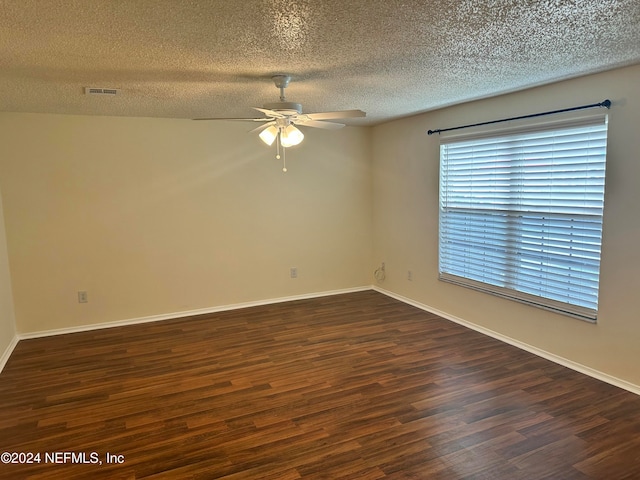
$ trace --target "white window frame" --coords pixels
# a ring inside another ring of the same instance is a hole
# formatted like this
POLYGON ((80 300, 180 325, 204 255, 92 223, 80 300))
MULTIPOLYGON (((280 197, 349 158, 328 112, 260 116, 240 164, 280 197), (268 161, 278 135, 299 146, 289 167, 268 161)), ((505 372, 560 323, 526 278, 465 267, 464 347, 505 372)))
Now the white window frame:
POLYGON ((607 135, 607 115, 600 113, 577 116, 573 113, 549 119, 510 123, 450 134, 440 134, 439 280, 485 292, 593 322, 597 319, 607 135), (565 171, 574 169, 584 187, 577 188, 565 171), (554 140, 537 139, 550 136, 560 136, 554 140), (542 140, 543 147, 531 146, 542 140), (589 129, 595 133, 578 134, 589 129), (555 141, 558 145, 546 147, 555 141))

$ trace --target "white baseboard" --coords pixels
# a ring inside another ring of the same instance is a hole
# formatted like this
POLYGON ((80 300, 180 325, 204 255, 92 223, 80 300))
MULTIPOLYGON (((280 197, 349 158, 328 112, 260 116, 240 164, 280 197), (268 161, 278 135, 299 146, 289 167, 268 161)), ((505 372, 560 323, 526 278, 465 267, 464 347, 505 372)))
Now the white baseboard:
POLYGON ((11 341, 5 350, 0 358, 0 374, 5 366, 10 356, 18 343, 19 339, 18 335, 14 335, 11 341))
POLYGON ((248 302, 239 303, 171 313, 108 322, 56 329, 18 334, 19 340, 36 338, 89 331, 101 329, 159 321, 227 311, 245 308, 299 300, 315 298, 340 294, 371 290, 371 286, 364 286, 344 289, 320 292, 248 302))
POLYGON ((383 289, 373 285, 371 289, 390 297, 461 325, 511 345, 548 360, 607 383, 618 387, 638 395, 640 395, 640 386, 631 383, 562 357, 517 340, 481 326, 472 323, 439 310, 432 307, 383 289))

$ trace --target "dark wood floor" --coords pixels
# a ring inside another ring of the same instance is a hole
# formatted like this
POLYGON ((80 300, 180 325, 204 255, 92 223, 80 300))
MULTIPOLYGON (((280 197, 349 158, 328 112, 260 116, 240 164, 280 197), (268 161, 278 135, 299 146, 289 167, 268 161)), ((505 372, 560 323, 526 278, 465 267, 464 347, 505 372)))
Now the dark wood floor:
POLYGON ((0 452, 40 452, 40 464, 0 464, 0 478, 87 479, 295 479, 299 478, 406 479, 640 479, 640 397, 565 368, 372 291, 367 291, 175 320, 23 341, 19 343, 0 377, 0 452), (125 463, 106 463, 107 452, 116 456, 125 463), (99 461, 103 464, 77 464, 84 452, 86 462, 99 461), (75 452, 74 458, 57 452, 75 452))

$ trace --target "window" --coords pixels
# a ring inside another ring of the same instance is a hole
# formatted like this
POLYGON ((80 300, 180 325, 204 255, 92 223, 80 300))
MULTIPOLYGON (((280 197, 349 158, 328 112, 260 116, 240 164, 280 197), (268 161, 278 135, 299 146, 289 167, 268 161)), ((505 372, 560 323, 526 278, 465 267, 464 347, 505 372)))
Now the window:
POLYGON ((597 315, 607 136, 607 115, 598 115, 551 123, 512 128, 478 134, 442 137, 440 151, 439 275, 441 280, 491 293, 592 321, 596 321, 597 315))

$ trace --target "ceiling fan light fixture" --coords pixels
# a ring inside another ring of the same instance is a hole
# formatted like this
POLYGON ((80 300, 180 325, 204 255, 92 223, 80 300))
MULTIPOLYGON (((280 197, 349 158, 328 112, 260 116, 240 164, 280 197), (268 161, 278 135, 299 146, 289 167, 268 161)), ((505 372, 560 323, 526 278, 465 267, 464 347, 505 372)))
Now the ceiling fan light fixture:
POLYGON ((289 125, 281 130, 281 143, 283 147, 288 147, 297 145, 301 143, 304 137, 304 135, 299 129, 292 125, 289 125))
POLYGON ((278 134, 278 129, 274 126, 272 125, 262 131, 259 135, 260 139, 266 144, 270 146, 272 145, 278 134))

